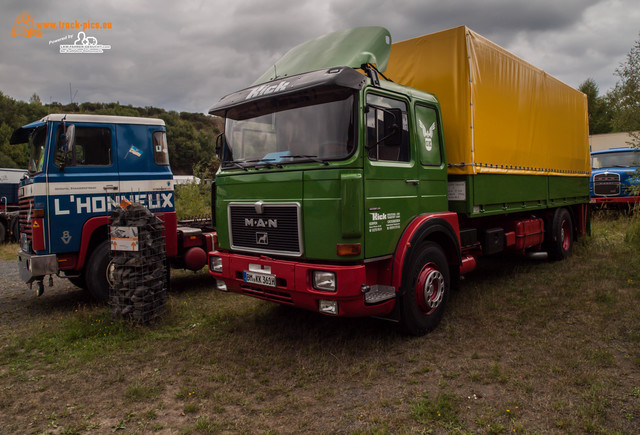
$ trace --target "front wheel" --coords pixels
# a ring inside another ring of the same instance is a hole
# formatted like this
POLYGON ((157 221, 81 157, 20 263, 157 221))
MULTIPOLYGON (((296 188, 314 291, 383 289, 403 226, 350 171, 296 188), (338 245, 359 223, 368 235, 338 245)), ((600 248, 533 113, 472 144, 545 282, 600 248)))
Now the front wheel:
POLYGON ((416 248, 409 262, 408 267, 404 270, 402 294, 400 301, 401 321, 404 330, 413 335, 423 335, 436 327, 441 320, 450 292, 450 280, 448 264, 446 257, 440 246, 432 242, 424 242, 416 248))
POLYGON ((110 282, 109 278, 111 261, 110 258, 110 246, 109 241, 104 241, 96 247, 89 257, 84 276, 86 281, 87 289, 92 298, 99 302, 107 302, 109 298, 110 282))

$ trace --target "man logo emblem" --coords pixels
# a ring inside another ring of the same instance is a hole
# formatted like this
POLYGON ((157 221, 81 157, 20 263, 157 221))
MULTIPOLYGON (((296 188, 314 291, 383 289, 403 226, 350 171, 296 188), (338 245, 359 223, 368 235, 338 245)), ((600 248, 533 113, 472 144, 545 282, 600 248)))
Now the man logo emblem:
POLYGON ((259 245, 268 245, 268 234, 263 232, 257 232, 256 235, 256 243, 259 245))

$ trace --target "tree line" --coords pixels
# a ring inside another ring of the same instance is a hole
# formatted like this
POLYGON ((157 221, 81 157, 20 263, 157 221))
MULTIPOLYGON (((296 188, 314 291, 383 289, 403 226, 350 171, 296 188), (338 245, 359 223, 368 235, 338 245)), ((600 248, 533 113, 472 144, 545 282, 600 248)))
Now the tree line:
POLYGON ((73 113, 160 118, 166 123, 171 167, 174 174, 195 174, 209 179, 217 167, 217 160, 215 156, 215 139, 222 129, 222 120, 199 113, 168 111, 154 107, 137 107, 115 103, 74 103, 65 105, 58 103, 42 104, 38 95, 34 93, 28 102, 18 101, 0 92, 0 167, 27 169, 29 152, 27 144, 9 145, 10 137, 15 129, 53 113, 73 113))
POLYGON ((595 81, 590 77, 580 85, 578 89, 587 95, 589 123, 589 134, 597 134, 617 132, 627 132, 640 131, 640 39, 635 42, 625 60, 615 69, 614 73, 618 78, 616 85, 604 95, 599 95, 599 90, 595 81))

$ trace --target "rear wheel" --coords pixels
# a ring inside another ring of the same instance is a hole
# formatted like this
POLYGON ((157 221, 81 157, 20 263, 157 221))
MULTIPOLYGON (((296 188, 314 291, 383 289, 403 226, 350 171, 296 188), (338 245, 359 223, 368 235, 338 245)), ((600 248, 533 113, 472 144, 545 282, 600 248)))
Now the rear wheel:
POLYGON ((101 302, 107 302, 109 298, 110 281, 109 277, 111 261, 110 258, 110 246, 109 241, 104 241, 96 247, 89 257, 85 272, 87 290, 94 300, 101 302))
POLYGON ((551 226, 547 235, 547 251, 550 259, 555 261, 564 259, 571 255, 573 243, 573 225, 570 213, 566 208, 560 208, 555 211, 551 226))
POLYGON ((407 268, 404 270, 402 296, 400 300, 401 324, 408 333, 415 335, 423 335, 436 327, 441 319, 450 293, 450 280, 448 264, 446 257, 440 246, 432 242, 425 242, 418 246, 407 268))

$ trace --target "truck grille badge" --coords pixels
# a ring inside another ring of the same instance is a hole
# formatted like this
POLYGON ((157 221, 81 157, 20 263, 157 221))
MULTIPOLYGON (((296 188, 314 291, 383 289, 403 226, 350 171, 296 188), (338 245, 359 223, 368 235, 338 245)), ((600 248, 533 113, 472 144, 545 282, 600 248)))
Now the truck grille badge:
POLYGON ((266 233, 260 232, 256 232, 256 244, 261 245, 268 245, 268 234, 266 233))

